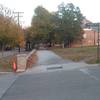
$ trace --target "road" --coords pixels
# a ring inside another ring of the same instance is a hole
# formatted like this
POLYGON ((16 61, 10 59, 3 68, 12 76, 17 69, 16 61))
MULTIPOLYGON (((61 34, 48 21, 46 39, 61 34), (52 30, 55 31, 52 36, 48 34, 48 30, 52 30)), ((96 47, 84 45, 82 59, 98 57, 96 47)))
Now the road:
MULTIPOLYGON (((47 61, 45 65, 44 64, 45 71, 34 73, 34 68, 29 70, 26 72, 22 74, 18 75, 18 77, 16 80, 5 93, 2 97, 1 100, 100 100, 100 69, 98 66, 96 67, 86 65, 88 64, 80 63, 74 63, 70 62, 70 61, 64 64, 64 62, 62 65, 62 62, 58 63, 58 64, 51 63, 53 65, 50 65, 50 64, 51 60, 48 64, 47 61), (84 66, 81 65, 83 64, 84 66), (47 69, 46 67, 47 65, 47 69), (59 65, 61 66, 58 66, 59 65), (51 66, 53 67, 50 67, 51 66), (75 66, 77 67, 74 67, 75 66)), ((50 51, 43 51, 39 51, 38 54, 41 55, 44 57, 42 58, 43 61, 45 60, 43 58, 45 58, 43 55, 47 54, 47 52, 49 53, 47 58, 46 59, 46 61, 52 57, 49 57, 50 51)), ((55 56, 54 59, 59 58, 55 54, 51 53, 52 56, 55 56)), ((39 63, 43 65, 42 60, 41 63, 40 63, 40 59, 38 63, 39 63)), ((59 60, 57 61, 59 62, 59 60)), ((60 59, 61 61, 61 58, 60 59)))

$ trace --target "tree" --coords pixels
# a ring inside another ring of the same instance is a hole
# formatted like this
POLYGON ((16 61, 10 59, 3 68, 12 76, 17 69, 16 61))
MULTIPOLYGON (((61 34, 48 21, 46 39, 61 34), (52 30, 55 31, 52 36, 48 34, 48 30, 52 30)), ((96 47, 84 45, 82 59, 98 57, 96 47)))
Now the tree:
POLYGON ((69 3, 66 5, 63 3, 58 6, 58 11, 56 12, 52 12, 52 13, 48 11, 44 8, 42 6, 38 6, 35 10, 35 15, 33 16, 31 26, 29 30, 28 28, 28 34, 26 34, 32 38, 29 40, 33 40, 31 42, 34 40, 39 42, 43 42, 46 41, 50 43, 50 45, 53 43, 64 43, 64 45, 69 46, 75 41, 77 40, 81 40, 82 39, 82 35, 83 31, 81 27, 81 23, 83 19, 83 15, 82 15, 80 10, 79 7, 75 7, 72 3, 69 3))
POLYGON ((82 35, 82 31, 83 33, 81 26, 83 18, 83 16, 80 11, 79 7, 75 7, 72 3, 69 3, 66 5, 63 3, 58 6, 58 11, 59 25, 59 29, 60 27, 62 31, 61 34, 58 35, 63 38, 61 39, 62 43, 63 41, 65 45, 69 45, 70 46, 73 41, 81 39, 82 35))
POLYGON ((17 46, 15 45, 21 45, 19 46, 23 47, 25 43, 24 36, 23 32, 21 27, 18 26, 14 20, 8 17, 1 15, 0 16, 0 43, 2 50, 6 47, 8 46, 13 47, 17 46))
POLYGON ((52 21, 52 13, 48 12, 46 9, 41 6, 40 6, 36 8, 35 11, 35 15, 33 16, 32 23, 32 27, 34 31, 34 35, 37 36, 34 38, 37 38, 37 41, 44 42, 48 39, 48 33, 50 33, 54 27, 54 23, 52 21))
POLYGON ((28 28, 24 29, 25 38, 26 42, 26 49, 27 51, 31 50, 34 46, 34 44, 35 40, 33 39, 35 35, 33 33, 33 28, 31 27, 26 27, 28 28))

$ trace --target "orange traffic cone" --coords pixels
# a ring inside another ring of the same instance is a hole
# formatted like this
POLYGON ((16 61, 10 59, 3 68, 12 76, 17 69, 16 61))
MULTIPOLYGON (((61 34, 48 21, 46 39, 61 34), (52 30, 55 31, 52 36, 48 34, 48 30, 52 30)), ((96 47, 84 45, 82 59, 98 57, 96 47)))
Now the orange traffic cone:
POLYGON ((13 69, 16 73, 17 68, 16 64, 17 63, 13 62, 13 69))

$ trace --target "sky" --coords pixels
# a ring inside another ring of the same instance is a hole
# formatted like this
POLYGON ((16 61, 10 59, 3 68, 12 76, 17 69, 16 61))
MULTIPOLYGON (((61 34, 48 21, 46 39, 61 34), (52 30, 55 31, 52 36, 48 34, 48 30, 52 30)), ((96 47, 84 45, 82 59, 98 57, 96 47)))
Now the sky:
POLYGON ((24 17, 21 17, 20 20, 21 22, 20 23, 23 27, 27 27, 31 25, 32 16, 34 15, 34 9, 38 6, 40 5, 47 9, 47 10, 51 12, 53 11, 57 11, 57 9, 58 5, 62 3, 63 1, 65 4, 69 3, 73 3, 74 5, 79 7, 84 17, 85 15, 87 19, 93 22, 100 22, 100 0, 0 0, 0 4, 1 4, 6 7, 11 9, 12 11, 19 12, 24 12, 24 13, 20 15, 24 17))

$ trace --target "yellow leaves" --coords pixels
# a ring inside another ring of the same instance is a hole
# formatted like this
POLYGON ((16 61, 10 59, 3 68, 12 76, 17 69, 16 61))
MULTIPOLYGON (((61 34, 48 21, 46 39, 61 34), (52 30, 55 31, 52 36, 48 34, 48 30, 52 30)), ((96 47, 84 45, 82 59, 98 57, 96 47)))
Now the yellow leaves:
POLYGON ((22 28, 17 25, 12 19, 2 16, 0 16, 0 39, 1 41, 0 42, 4 42, 5 40, 5 44, 8 45, 9 44, 10 46, 14 45, 12 46, 21 45, 19 46, 24 47, 25 44, 24 35, 22 28))
POLYGON ((25 41, 23 32, 19 34, 18 35, 18 42, 19 46, 23 48, 24 46, 25 48, 25 41))

